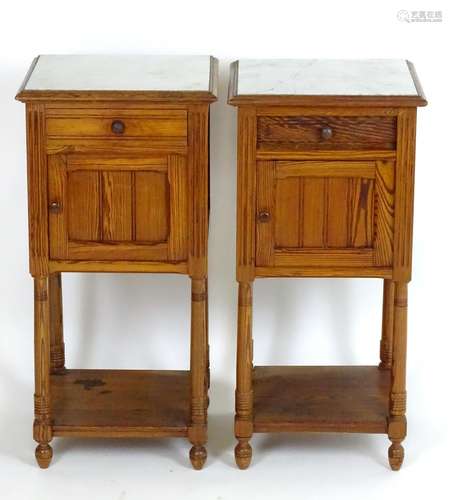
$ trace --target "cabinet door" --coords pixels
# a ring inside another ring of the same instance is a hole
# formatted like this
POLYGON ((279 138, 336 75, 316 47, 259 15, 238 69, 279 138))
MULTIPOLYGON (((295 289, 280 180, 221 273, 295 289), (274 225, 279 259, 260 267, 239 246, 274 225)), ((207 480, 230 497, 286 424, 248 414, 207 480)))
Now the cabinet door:
POLYGON ((365 267, 388 267, 392 266, 394 214, 394 161, 258 161, 257 166, 257 221, 256 266, 291 266, 338 267, 342 266, 365 267))
POLYGON ((187 260, 188 209, 187 204, 187 177, 185 157, 176 155, 141 158, 113 158, 78 155, 52 155, 48 157, 50 253, 51 259, 78 260, 116 260, 177 262, 187 260))

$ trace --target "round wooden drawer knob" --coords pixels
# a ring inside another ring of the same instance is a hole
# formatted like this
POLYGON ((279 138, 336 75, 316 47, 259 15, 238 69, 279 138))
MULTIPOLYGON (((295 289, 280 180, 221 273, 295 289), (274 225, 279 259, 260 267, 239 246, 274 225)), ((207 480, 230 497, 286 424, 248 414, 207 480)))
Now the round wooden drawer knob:
POLYGON ((50 203, 49 209, 52 213, 56 213, 60 212, 61 207, 59 202, 55 201, 54 201, 50 203))
POLYGON ((333 135, 333 131, 331 127, 323 127, 321 130, 321 135, 323 139, 327 140, 331 139, 333 135))
POLYGON ((117 135, 120 135, 124 133, 125 129, 125 125, 123 121, 119 120, 114 120, 112 123, 111 128, 112 132, 117 135))
POLYGON ((261 211, 263 212, 259 212, 258 217, 258 221, 264 223, 269 221, 271 217, 270 213, 266 211, 261 211))

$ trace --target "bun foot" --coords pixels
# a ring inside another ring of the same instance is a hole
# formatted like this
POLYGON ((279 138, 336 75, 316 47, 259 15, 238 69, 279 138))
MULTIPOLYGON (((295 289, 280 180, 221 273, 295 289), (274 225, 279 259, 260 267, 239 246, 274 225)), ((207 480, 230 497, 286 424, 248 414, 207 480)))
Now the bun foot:
POLYGON ((246 439, 245 441, 239 441, 235 448, 235 457, 236 463, 239 469, 243 470, 248 468, 250 464, 252 456, 252 448, 246 439))
POLYGON ((36 448, 35 452, 35 456, 38 464, 40 468, 45 469, 49 467, 51 461, 53 456, 53 452, 52 447, 48 444, 39 444, 36 448))
POLYGON ((203 467, 206 461, 207 456, 207 452, 204 446, 198 446, 194 445, 190 450, 189 456, 193 467, 196 470, 201 470, 203 467))
POLYGON ((399 443, 393 443, 388 450, 388 454, 389 462, 390 466, 393 471, 397 471, 400 469, 404 459, 404 450, 403 446, 399 443))

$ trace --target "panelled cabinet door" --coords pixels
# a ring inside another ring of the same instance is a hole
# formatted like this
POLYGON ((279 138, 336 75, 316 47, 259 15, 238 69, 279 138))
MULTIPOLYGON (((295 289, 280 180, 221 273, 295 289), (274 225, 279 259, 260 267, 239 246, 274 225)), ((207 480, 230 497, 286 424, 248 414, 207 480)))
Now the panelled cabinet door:
POLYGON ((48 156, 50 259, 77 260, 106 260, 161 261, 177 262, 187 260, 187 177, 185 157, 177 155, 147 157, 111 158, 69 154, 48 156))
POLYGON ((395 163, 391 161, 257 161, 257 229, 256 266, 317 266, 391 267, 393 254, 394 203, 394 173, 395 163))

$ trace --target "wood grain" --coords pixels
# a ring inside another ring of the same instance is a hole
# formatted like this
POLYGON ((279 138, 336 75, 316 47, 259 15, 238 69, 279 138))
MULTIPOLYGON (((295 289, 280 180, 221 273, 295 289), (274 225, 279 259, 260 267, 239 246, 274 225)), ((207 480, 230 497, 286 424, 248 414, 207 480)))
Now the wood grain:
POLYGON ((60 117, 48 116, 46 122, 47 137, 54 138, 84 137, 111 138, 125 140, 129 138, 138 138, 145 137, 150 139, 157 138, 172 138, 176 143, 186 144, 187 130, 187 120, 185 111, 181 111, 175 116, 166 116, 162 111, 160 116, 156 115, 148 117, 134 116, 129 112, 106 113, 103 109, 100 117, 83 111, 81 115, 60 117), (125 126, 124 133, 119 136, 111 131, 112 122, 119 117, 125 126))
POLYGON ((66 370, 63 374, 51 375, 52 407, 54 436, 136 437, 177 436, 186 436, 190 419, 189 412, 189 372, 185 371, 102 370, 66 370))
POLYGON ((390 414, 388 430, 388 436, 392 443, 388 451, 388 456, 390 465, 393 470, 399 470, 403 462, 404 456, 404 449, 401 443, 404 439, 406 435, 407 426, 405 412, 406 414, 406 366, 407 344, 407 283, 403 282, 395 282, 394 297, 394 319, 393 342, 393 358, 391 376, 390 409, 390 414))
POLYGON ((374 181, 360 178, 355 178, 350 181, 348 204, 350 208, 348 219, 349 223, 349 228, 348 232, 349 238, 349 245, 354 248, 367 248, 372 247, 373 243, 374 217, 374 181))
POLYGON ((61 273, 53 273, 49 275, 49 300, 50 344, 50 369, 52 374, 61 373, 65 367, 65 349, 63 329, 63 313, 62 290, 62 284, 61 273))
POLYGON ((298 432, 302 431, 315 432, 358 432, 387 433, 387 420, 389 412, 388 401, 388 394, 390 383, 389 373, 372 366, 332 366, 328 367, 314 366, 255 366, 253 374, 254 400, 254 432, 298 432))
MULTIPOLYGON (((258 162, 257 167, 257 204, 259 213, 271 213, 275 203, 275 182, 274 178, 275 174, 274 170, 275 168, 274 162, 258 162)), ((260 220, 258 215, 256 235, 256 265, 273 265, 273 254, 272 249, 275 244, 273 240, 276 239, 274 217, 270 215, 269 220, 260 220)))
POLYGON ((256 224, 256 263, 258 267, 283 266, 348 266, 387 267, 392 265, 394 201, 393 197, 394 161, 320 161, 258 161, 256 169, 257 181, 257 214, 268 213, 268 217, 262 223, 258 217, 256 224), (368 249, 364 252, 356 252, 357 249, 368 249), (318 252, 316 257, 312 252, 313 248, 318 252))
POLYGON ((34 277, 34 334, 35 356, 35 380, 34 411, 35 417, 33 427, 33 438, 38 444, 35 453, 36 460, 41 468, 48 468, 53 454, 51 446, 49 444, 52 439, 51 402, 50 379, 50 348, 51 344, 50 321, 49 282, 48 277, 34 277))
POLYGON ((375 237, 374 241, 375 255, 375 261, 378 265, 389 266, 393 264, 394 240, 394 191, 395 163, 392 161, 378 161, 376 170, 375 193, 375 202, 376 206, 375 215, 375 237))
POLYGON ((320 178, 304 177, 303 206, 302 212, 303 216, 303 238, 302 240, 303 248, 325 248, 325 230, 326 208, 325 178, 320 178))
POLYGON ((328 266, 312 266, 302 267, 298 265, 289 265, 274 267, 265 267, 257 266, 255 270, 257 278, 262 277, 320 277, 333 277, 342 278, 346 277, 365 278, 378 278, 391 279, 393 275, 391 267, 387 267, 365 266, 361 264, 357 267, 351 266, 347 267, 329 264, 328 266))
POLYGON ((394 319, 394 301, 395 285, 393 281, 389 280, 384 280, 384 282, 382 316, 382 334, 380 344, 380 361, 379 368, 389 370, 392 368, 393 352, 393 341, 394 319))
POLYGON ((238 308, 237 358, 236 372, 235 415, 235 433, 238 443, 235 448, 235 458, 237 465, 240 469, 245 469, 250 465, 252 451, 249 441, 252 436, 253 430, 253 388, 252 384, 253 360, 252 319, 252 310, 253 292, 251 283, 239 283, 238 308))
POLYGON ((264 143, 284 143, 284 149, 290 150, 293 143, 296 143, 298 149, 375 149, 388 150, 395 149, 396 133, 396 121, 395 117, 337 116, 257 116, 257 144, 258 150, 264 143), (321 130, 327 127, 331 128, 332 135, 331 139, 322 139, 321 130))
POLYGON ((102 241, 107 242, 112 241, 132 241, 133 237, 132 227, 134 222, 133 218, 132 205, 133 196, 132 191, 132 182, 133 178, 131 172, 120 172, 102 171, 102 241))
POLYGON ((207 274, 207 251, 208 229, 209 199, 209 142, 208 138, 209 132, 209 108, 205 105, 193 105, 189 107, 188 116, 189 131, 188 142, 189 146, 188 165, 189 202, 188 209, 189 224, 191 229, 188 240, 189 244, 189 266, 191 278, 205 278, 207 274))
POLYGON ((394 247, 394 279, 409 282, 411 278, 412 254, 413 220, 414 194, 414 183, 416 124, 416 110, 405 109, 400 111, 398 118, 398 144, 395 181, 394 247))
MULTIPOLYGON (((187 260, 188 252, 188 181, 186 159, 182 156, 171 155, 168 159, 168 178, 170 189, 170 200, 166 202, 166 206, 169 206, 167 217, 170 224, 170 232, 168 239, 168 259, 174 262, 187 260)), ((207 231, 202 233, 202 237, 207 238, 207 231)), ((200 186, 204 196, 206 196, 202 186, 200 186)), ((208 225, 205 220, 204 224, 208 225)), ((157 205, 156 199, 154 202, 157 205)))
POLYGON ((68 172, 65 182, 67 194, 67 207, 64 199, 60 202, 63 204, 63 209, 67 215, 67 234, 66 236, 68 241, 101 241, 103 238, 103 223, 105 222, 102 208, 104 203, 103 193, 104 179, 100 176, 99 172, 91 171, 74 171, 68 172))
POLYGON ((27 167, 28 189, 28 216, 29 238, 29 265, 31 275, 36 277, 48 275, 48 260, 49 252, 48 233, 47 164, 45 152, 45 105, 37 103, 30 103, 26 105, 27 139, 27 167))
POLYGON ((327 180, 327 198, 326 239, 328 248, 343 248, 347 247, 349 243, 348 236, 347 218, 348 214, 348 207, 347 203, 348 199, 349 186, 350 182, 347 178, 336 177, 329 177, 327 180))
POLYGON ((207 458, 207 452, 204 445, 207 443, 207 406, 208 402, 207 391, 208 387, 207 376, 207 355, 208 347, 207 343, 208 337, 207 331, 208 327, 207 322, 207 283, 206 279, 199 280, 191 278, 191 336, 190 359, 190 425, 188 433, 189 440, 193 446, 190 452, 190 457, 193 467, 198 470, 202 468, 207 458))
POLYGON ((118 273, 122 272, 127 273, 160 273, 183 274, 188 274, 188 266, 186 262, 180 262, 176 263, 163 261, 117 261, 113 260, 109 261, 91 259, 89 260, 50 260, 49 267, 50 272, 97 272, 118 273))
POLYGON ((50 212, 51 258, 59 260, 135 260, 183 261, 188 259, 188 175, 185 157, 178 155, 151 157, 64 155, 50 155, 49 160, 49 191, 51 198, 59 203, 61 209, 50 212))
POLYGON ((150 242, 154 243, 167 241, 169 234, 169 226, 170 222, 169 217, 170 190, 167 171, 137 171, 134 174, 133 184, 134 182, 135 237, 135 241, 140 242, 150 242))
POLYGON ((255 158, 256 130, 256 117, 254 108, 245 107, 238 110, 237 155, 237 231, 236 253, 237 267, 236 273, 238 281, 252 281, 254 277, 255 253, 255 221, 256 193, 256 162, 255 158))
MULTIPOLYGON (((275 184, 274 218, 275 248, 295 248, 303 245, 303 220, 301 213, 303 206, 304 180, 300 178, 284 178, 279 180, 275 184)), ((266 265, 258 259, 256 265, 266 265)), ((261 245, 259 240, 257 246, 257 253, 261 245)), ((260 227, 258 224, 258 236, 260 227)), ((269 242, 271 246, 271 238, 269 242)))

